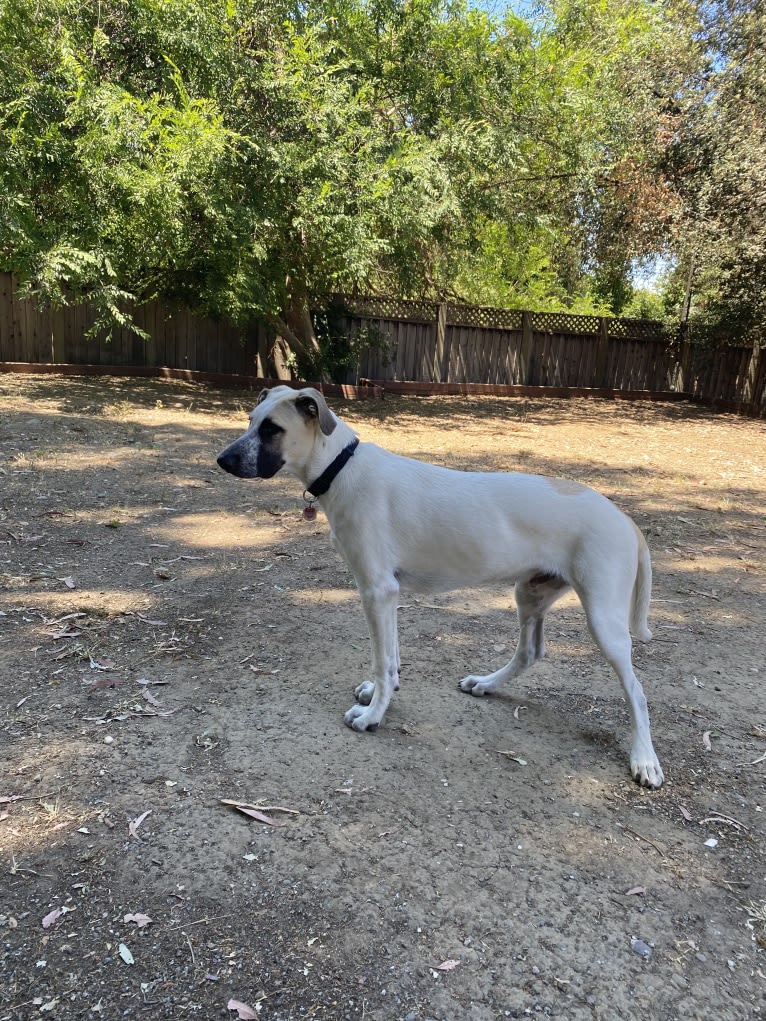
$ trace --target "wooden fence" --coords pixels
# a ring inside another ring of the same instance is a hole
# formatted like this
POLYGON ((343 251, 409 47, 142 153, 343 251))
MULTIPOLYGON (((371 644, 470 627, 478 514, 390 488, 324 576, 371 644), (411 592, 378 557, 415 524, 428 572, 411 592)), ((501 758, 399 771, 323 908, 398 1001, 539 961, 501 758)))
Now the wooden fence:
MULTIPOLYGON (((668 333, 659 322, 485 308, 458 304, 378 298, 346 299, 329 302, 334 330, 350 338, 358 350, 357 362, 347 378, 349 384, 364 379, 393 388, 405 383, 419 386, 419 392, 447 387, 492 387, 496 393, 511 387, 538 387, 661 396, 682 396, 757 415, 766 415, 766 360, 757 345, 729 344, 713 347, 668 333)), ((109 366, 123 368, 191 370, 214 376, 268 377, 273 335, 260 323, 244 329, 153 300, 134 311, 135 322, 150 335, 148 341, 123 328, 109 340, 87 335, 95 320, 95 311, 85 304, 56 310, 39 308, 34 301, 19 299, 12 275, 0 273, 0 368, 23 363, 109 366)))
POLYGON ((136 324, 149 335, 148 341, 126 328, 115 330, 111 338, 88 335, 96 319, 96 310, 85 303, 56 309, 40 308, 34 300, 23 300, 18 297, 14 279, 10 273, 0 273, 0 363, 20 363, 153 367, 165 367, 223 374, 264 375, 271 341, 267 330, 257 323, 244 330, 224 321, 196 316, 187 309, 155 300, 138 307, 132 312, 136 324))
POLYGON ((492 309, 463 305, 367 298, 347 303, 343 329, 350 336, 364 335, 372 344, 360 355, 356 376, 382 384, 402 380, 452 384, 519 385, 525 386, 677 394, 756 414, 766 413, 766 361, 757 345, 728 343, 715 347, 695 343, 692 336, 668 332, 660 322, 580 315, 492 309))
POLYGON ((360 361, 359 374, 370 378, 462 383, 664 391, 675 389, 677 366, 673 344, 659 323, 557 313, 539 313, 451 304, 365 299, 354 304, 343 326, 350 336, 361 330, 382 346, 369 348, 360 361))

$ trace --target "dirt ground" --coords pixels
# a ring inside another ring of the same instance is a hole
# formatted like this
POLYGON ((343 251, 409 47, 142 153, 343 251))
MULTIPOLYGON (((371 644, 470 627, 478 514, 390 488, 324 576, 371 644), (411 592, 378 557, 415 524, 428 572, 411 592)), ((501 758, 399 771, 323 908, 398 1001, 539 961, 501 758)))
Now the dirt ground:
POLYGON ((253 394, 168 382, 5 375, 0 387, 0 1018, 221 1018, 476 1021, 526 1017, 743 1021, 766 1016, 766 714, 763 710, 765 629, 766 433, 763 423, 678 404, 471 398, 398 399, 333 405, 368 441, 456 468, 518 469, 575 479, 598 487, 633 516, 648 538, 654 561, 653 641, 634 650, 667 783, 658 793, 641 790, 629 777, 627 711, 618 683, 588 638, 579 606, 569 597, 548 618, 548 655, 504 695, 477 700, 456 690, 462 675, 494 669, 509 658, 517 635, 511 592, 488 590, 406 599, 401 610, 402 687, 377 733, 357 735, 342 724, 355 684, 368 675, 368 639, 354 584, 329 543, 326 520, 304 521, 299 484, 289 478, 251 483, 223 475, 214 455, 244 427, 253 394), (243 815, 225 800, 258 806, 261 817, 243 815))

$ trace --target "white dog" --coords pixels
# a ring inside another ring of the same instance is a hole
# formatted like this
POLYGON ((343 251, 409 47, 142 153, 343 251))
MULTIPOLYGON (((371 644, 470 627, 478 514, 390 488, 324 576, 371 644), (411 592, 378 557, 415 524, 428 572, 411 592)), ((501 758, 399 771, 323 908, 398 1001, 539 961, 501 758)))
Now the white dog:
POLYGON ((651 562, 646 542, 635 524, 604 496, 578 483, 519 473, 476 473, 451 470, 399 456, 370 443, 360 443, 351 428, 332 413, 318 390, 279 386, 262 392, 246 432, 219 455, 218 464, 227 471, 242 478, 269 478, 283 470, 299 479, 313 499, 318 498, 330 524, 334 542, 356 579, 372 641, 372 680, 356 687, 357 702, 345 715, 345 722, 356 731, 374 730, 381 722, 398 683, 400 665, 397 632, 397 603, 402 589, 421 593, 499 583, 514 583, 520 629, 518 644, 511 662, 488 676, 470 675, 458 682, 461 690, 477 696, 495 691, 544 655, 543 621, 548 608, 571 587, 584 607, 591 633, 621 681, 632 717, 631 774, 645 787, 659 788, 664 776, 653 747, 645 695, 632 667, 630 629, 643 642, 652 637, 646 623, 651 591, 651 562))

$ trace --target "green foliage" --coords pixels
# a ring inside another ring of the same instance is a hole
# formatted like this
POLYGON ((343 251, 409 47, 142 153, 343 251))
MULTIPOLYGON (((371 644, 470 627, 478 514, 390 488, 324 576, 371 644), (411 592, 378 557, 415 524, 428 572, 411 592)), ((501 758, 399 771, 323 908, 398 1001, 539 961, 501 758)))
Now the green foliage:
POLYGON ((690 107, 681 131, 670 148, 669 166, 683 203, 676 225, 675 245, 678 256, 677 291, 683 291, 687 278, 691 284, 691 322, 697 324, 697 332, 722 338, 762 333, 766 315, 766 67, 766 7, 755 0, 721 0, 704 4, 699 0, 700 42, 706 57, 696 92, 700 100, 690 107))
POLYGON ((125 323, 127 306, 135 296, 145 299, 156 293, 197 292, 211 268, 209 256, 228 235, 222 216, 237 139, 226 126, 214 101, 191 97, 172 58, 166 52, 141 53, 140 42, 167 19, 169 5, 185 13, 190 4, 122 3, 111 11, 112 22, 96 23, 96 5, 78 5, 62 0, 31 4, 21 0, 8 0, 0 16, 0 48, 9 58, 0 77, 0 246, 1 263, 17 272, 27 290, 58 303, 86 294, 108 321, 125 323))
POLYGON ((695 258, 710 311, 755 296, 762 278, 763 179, 763 48, 750 45, 764 18, 752 0, 695 7, 683 0, 660 6, 650 0, 549 0, 527 21, 512 10, 494 16, 464 0, 139 0, 89 4, 67 0, 4 0, 0 19, 0 266, 16 271, 26 291, 59 304, 85 296, 100 308, 100 323, 126 324, 132 303, 160 295, 242 322, 257 316, 273 323, 303 368, 335 376, 354 356, 329 320, 312 322, 307 309, 323 294, 372 292, 456 297, 488 304, 615 313, 640 306, 629 280, 634 260, 661 251, 677 254, 678 273, 695 258), (747 223, 748 247, 731 243, 737 221, 747 223), (700 15, 714 11, 717 28, 700 32, 700 15), (723 58, 709 58, 715 30, 723 58))
POLYGON ((662 321, 666 318, 667 310, 662 294, 647 288, 633 288, 632 294, 620 313, 627 318, 636 319, 662 321))

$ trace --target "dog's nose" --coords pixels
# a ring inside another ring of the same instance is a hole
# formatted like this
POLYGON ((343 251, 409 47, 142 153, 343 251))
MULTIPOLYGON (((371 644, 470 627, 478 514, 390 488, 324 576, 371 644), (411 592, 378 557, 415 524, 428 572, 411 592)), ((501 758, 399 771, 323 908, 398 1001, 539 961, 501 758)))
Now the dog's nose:
POLYGON ((218 456, 217 461, 218 465, 224 470, 230 473, 233 473, 235 462, 235 458, 233 458, 230 452, 224 451, 218 456))

